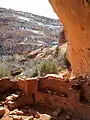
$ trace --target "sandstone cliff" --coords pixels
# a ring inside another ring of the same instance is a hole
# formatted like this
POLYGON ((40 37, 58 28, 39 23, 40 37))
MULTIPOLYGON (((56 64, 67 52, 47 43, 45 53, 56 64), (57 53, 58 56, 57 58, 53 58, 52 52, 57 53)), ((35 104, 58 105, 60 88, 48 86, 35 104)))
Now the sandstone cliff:
POLYGON ((72 69, 72 74, 76 76, 81 76, 85 77, 86 76, 90 76, 90 21, 90 6, 89 1, 85 0, 49 0, 51 4, 58 16, 62 22, 64 26, 67 33, 67 37, 69 46, 68 47, 68 53, 69 59, 71 63, 72 69))

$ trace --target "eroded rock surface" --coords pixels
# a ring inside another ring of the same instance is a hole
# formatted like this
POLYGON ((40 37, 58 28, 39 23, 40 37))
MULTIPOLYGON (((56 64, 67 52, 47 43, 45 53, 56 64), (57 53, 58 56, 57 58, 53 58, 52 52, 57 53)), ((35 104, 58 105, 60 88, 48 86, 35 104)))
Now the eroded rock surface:
POLYGON ((69 46, 68 47, 68 56, 71 63, 72 69, 72 75, 79 76, 90 76, 90 21, 90 5, 89 1, 85 0, 49 0, 51 4, 58 16, 62 22, 64 26, 66 33, 66 38, 67 36, 69 46))

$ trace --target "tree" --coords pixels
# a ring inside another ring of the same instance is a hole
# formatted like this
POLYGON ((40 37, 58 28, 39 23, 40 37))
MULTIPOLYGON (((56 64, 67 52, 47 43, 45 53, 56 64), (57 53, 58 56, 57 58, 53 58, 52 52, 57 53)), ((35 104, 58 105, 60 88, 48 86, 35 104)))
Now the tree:
POLYGON ((49 0, 54 10, 57 14, 60 19, 60 20, 63 24, 65 29, 67 32, 68 46, 68 57, 70 61, 72 69, 72 75, 74 75, 76 77, 80 76, 85 77, 87 76, 90 77, 90 5, 89 0, 49 0))

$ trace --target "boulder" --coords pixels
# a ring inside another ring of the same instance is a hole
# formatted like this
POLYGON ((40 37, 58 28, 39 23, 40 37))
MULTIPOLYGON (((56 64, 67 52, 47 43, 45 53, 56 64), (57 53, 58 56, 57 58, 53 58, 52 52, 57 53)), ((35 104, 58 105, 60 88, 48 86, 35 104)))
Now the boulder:
POLYGON ((14 115, 13 118, 13 120, 22 120, 22 117, 20 116, 14 115))
POLYGON ((32 59, 36 57, 41 51, 41 49, 37 49, 31 52, 27 55, 28 57, 28 58, 32 59))
POLYGON ((35 117, 31 116, 25 119, 23 120, 34 120, 34 118, 35 117))
POLYGON ((5 108, 2 106, 0 106, 0 116, 4 115, 5 111, 5 108))

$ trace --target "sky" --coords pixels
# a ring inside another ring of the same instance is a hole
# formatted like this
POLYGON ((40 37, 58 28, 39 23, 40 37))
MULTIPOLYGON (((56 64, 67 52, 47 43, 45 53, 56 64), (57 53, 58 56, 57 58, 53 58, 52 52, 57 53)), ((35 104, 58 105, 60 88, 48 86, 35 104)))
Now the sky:
POLYGON ((51 18, 57 19, 58 18, 54 12, 51 6, 48 1, 49 0, 0 0, 0 7, 7 8, 9 8, 20 11, 28 12, 39 15, 44 16, 51 18))

